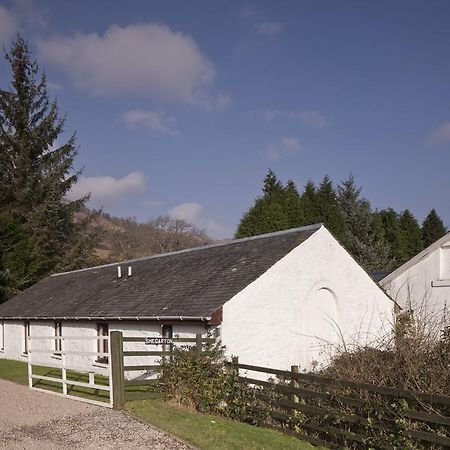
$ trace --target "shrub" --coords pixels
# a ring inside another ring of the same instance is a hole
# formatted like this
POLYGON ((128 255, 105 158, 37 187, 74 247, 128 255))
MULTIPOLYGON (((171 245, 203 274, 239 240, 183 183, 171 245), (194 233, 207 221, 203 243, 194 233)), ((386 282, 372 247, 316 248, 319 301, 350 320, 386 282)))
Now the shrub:
POLYGON ((171 361, 164 361, 162 366, 161 379, 170 397, 181 404, 201 412, 206 412, 218 414, 254 424, 258 419, 252 411, 252 406, 255 401, 254 390, 242 384, 227 362, 224 356, 224 348, 217 345, 209 345, 201 352, 197 353, 194 348, 189 349, 175 348, 171 361))
POLYGON ((435 329, 417 320, 410 310, 398 316, 393 335, 387 336, 382 344, 377 348, 365 346, 355 347, 351 350, 337 352, 328 367, 320 372, 325 375, 378 385, 395 387, 413 391, 419 391, 450 396, 450 326, 442 327, 439 336, 435 329))

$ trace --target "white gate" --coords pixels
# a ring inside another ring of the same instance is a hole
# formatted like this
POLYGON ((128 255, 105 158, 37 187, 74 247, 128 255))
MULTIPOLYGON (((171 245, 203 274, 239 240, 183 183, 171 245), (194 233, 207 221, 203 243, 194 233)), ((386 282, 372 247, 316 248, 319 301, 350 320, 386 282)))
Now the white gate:
POLYGON ((101 406, 113 407, 113 391, 111 365, 111 349, 109 343, 109 336, 29 336, 28 341, 28 377, 30 389, 65 397, 101 406), (98 374, 81 364, 78 368, 75 364, 68 364, 67 360, 69 356, 107 358, 108 363, 104 365, 105 375, 98 374), (100 339, 108 344, 104 346, 109 352, 66 350, 75 347, 69 343, 77 341, 93 341, 98 342, 100 339), (96 400, 96 391, 107 392, 106 401, 96 400), (50 382, 50 388, 36 387, 35 384, 42 384, 42 382, 50 382), (86 388, 88 392, 74 393, 75 387, 86 388), (61 377, 53 376, 52 369, 60 370, 61 377), (87 377, 87 382, 75 380, 75 376, 85 378, 87 377), (55 384, 60 392, 54 392, 55 384), (35 355, 45 355, 36 359, 35 355), (56 342, 60 343, 55 351, 56 342), (96 383, 95 378, 101 381, 96 383))

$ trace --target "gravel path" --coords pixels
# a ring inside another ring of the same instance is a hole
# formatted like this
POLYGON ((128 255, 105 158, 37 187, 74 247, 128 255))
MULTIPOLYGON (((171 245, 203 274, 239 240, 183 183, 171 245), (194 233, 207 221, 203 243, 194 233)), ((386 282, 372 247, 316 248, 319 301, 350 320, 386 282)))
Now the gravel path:
POLYGON ((159 430, 151 426, 135 420, 125 413, 72 400, 30 390, 28 387, 0 379, 0 449, 43 449, 47 450, 72 449, 148 449, 163 450, 170 449, 183 450, 192 448, 159 430))

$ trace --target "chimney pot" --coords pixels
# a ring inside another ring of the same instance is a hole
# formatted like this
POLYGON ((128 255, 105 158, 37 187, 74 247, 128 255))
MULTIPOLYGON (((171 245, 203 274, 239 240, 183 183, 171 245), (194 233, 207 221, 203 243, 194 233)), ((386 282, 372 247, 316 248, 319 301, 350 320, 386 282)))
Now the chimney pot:
POLYGON ((121 270, 121 266, 117 266, 117 274, 118 278, 121 278, 122 276, 121 270))
POLYGON ((128 266, 128 277, 131 277, 132 273, 132 267, 130 266, 128 266))

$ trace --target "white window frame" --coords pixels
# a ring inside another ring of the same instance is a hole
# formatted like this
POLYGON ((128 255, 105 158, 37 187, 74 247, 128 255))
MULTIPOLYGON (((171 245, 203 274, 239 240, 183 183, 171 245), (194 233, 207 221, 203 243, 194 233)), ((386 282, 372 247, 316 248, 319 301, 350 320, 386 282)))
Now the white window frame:
POLYGON ((23 355, 28 355, 29 346, 30 328, 30 321, 24 321, 23 328, 24 332, 23 337, 23 346, 24 344, 23 351, 23 355))
POLYGON ((0 352, 4 352, 5 350, 5 323, 6 322, 2 321, 0 323, 1 332, 0 343, 0 352))
MULTIPOLYGON (((61 337, 62 335, 62 322, 58 321, 54 321, 54 334, 55 338, 61 337)), ((55 339, 54 342, 54 354, 59 356, 60 354, 61 356, 62 346, 62 340, 60 339, 55 339)))
MULTIPOLYGON (((109 324, 106 322, 98 322, 97 325, 97 336, 99 337, 104 336, 109 337, 109 324)), ((97 344, 97 351, 100 353, 108 353, 109 343, 109 339, 98 339, 97 344)), ((108 365, 109 361, 108 356, 103 356, 97 355, 95 363, 100 364, 108 365)))

